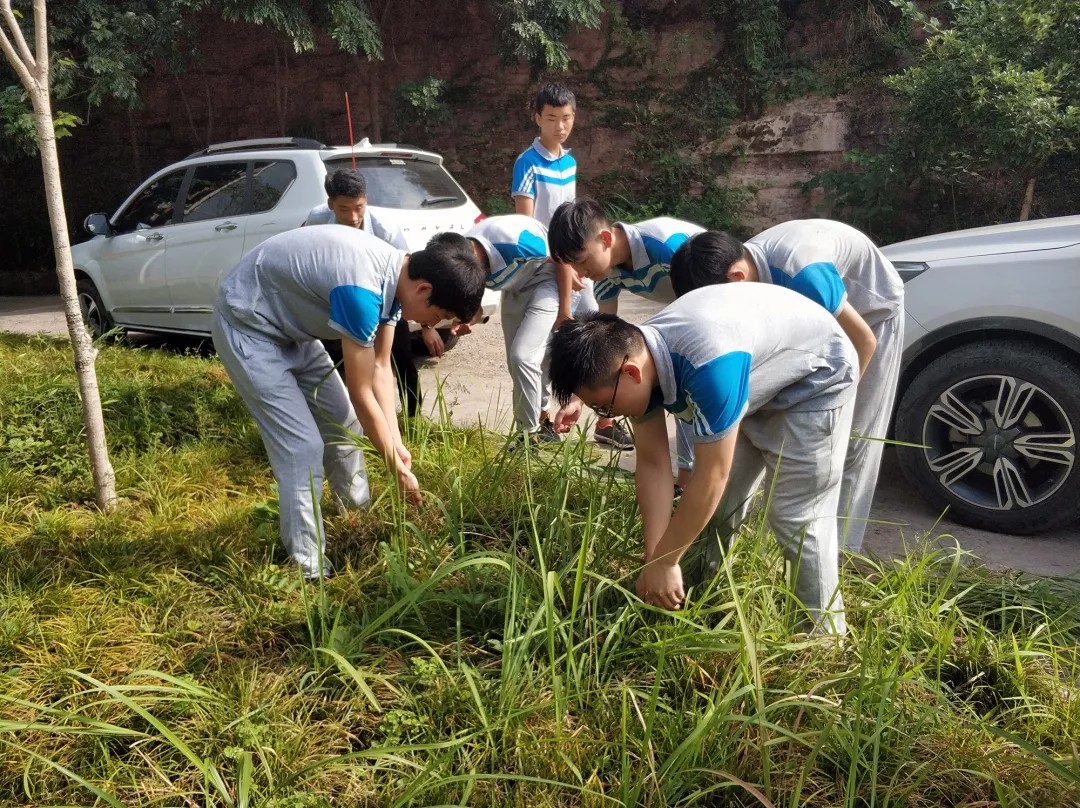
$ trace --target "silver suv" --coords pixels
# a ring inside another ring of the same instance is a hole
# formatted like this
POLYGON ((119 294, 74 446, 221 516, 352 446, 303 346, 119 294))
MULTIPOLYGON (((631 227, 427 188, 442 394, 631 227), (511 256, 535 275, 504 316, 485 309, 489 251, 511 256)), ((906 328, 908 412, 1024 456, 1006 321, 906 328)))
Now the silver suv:
POLYGON ((909 445, 897 447, 900 465, 911 483, 926 499, 960 522, 999 532, 1028 534, 1063 526, 1080 518, 1080 465, 1077 461, 1077 437, 1080 433, 1080 215, 966 230, 907 241, 882 248, 904 278, 907 314, 904 358, 894 422, 894 437, 909 445))
MULTIPOLYGON (((110 218, 103 213, 88 215, 83 226, 94 238, 71 248, 82 309, 90 331, 101 335, 115 326, 133 330, 208 335, 212 308, 219 279, 251 248, 272 235, 300 226, 314 206, 327 201, 323 183, 328 172, 354 166, 366 177, 369 204, 381 219, 399 224, 411 249, 420 249, 434 233, 449 230, 464 232, 484 215, 446 170, 440 155, 406 145, 358 143, 353 147, 328 147, 314 140, 283 138, 239 141, 215 144, 159 171, 136 189, 110 218)), ((498 293, 487 291, 482 305, 487 318, 497 309, 498 293)))

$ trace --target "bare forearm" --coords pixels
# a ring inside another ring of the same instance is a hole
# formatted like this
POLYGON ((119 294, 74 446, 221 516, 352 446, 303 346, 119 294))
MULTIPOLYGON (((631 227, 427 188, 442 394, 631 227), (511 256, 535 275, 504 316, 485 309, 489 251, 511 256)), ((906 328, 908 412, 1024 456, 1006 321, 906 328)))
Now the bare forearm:
POLYGON ((560 264, 556 263, 556 278, 559 296, 559 313, 561 318, 570 316, 572 308, 572 299, 575 274, 573 267, 567 264, 560 264))
POLYGON ((645 552, 645 559, 651 558, 654 549, 668 528, 671 517, 673 497, 673 488, 671 481, 670 463, 666 464, 658 462, 643 462, 639 459, 635 475, 635 487, 643 525, 645 552))
POLYGON ((369 438, 376 449, 383 458, 391 472, 395 472, 397 468, 396 442, 382 407, 377 399, 374 389, 369 388, 358 391, 350 391, 353 405, 365 436, 369 438))
POLYGON ((389 364, 376 364, 374 383, 375 398, 388 426, 392 441, 391 447, 401 444, 402 440, 396 415, 397 399, 396 387, 392 370, 389 364))
MULTIPOLYGON (((701 473, 705 470, 697 470, 688 483, 681 498, 662 535, 651 550, 646 544, 646 560, 664 559, 671 563, 676 563, 707 526, 719 503, 727 482, 727 475, 701 473)), ((669 508, 671 488, 668 484, 669 508)))

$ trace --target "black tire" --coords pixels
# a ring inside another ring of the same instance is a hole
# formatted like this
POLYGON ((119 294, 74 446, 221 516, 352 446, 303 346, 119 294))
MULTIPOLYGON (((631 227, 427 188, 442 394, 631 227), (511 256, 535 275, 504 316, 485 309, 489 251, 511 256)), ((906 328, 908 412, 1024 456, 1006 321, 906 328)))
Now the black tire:
POLYGON ((1051 348, 1013 340, 993 339, 960 347, 934 360, 914 378, 902 395, 895 419, 895 439, 922 447, 896 447, 901 470, 920 494, 936 508, 946 509, 955 521, 990 531, 1024 535, 1042 532, 1072 523, 1080 517, 1080 464, 1077 460, 1076 438, 1080 431, 1080 366, 1051 348))
POLYGON ((77 280, 77 294, 84 323, 92 338, 96 339, 101 337, 114 329, 114 322, 104 305, 94 283, 88 279, 77 280))
MULTIPOLYGON (((427 348, 419 331, 411 333, 412 348, 414 356, 422 358, 427 357, 431 355, 427 348)), ((444 344, 444 351, 448 351, 456 345, 459 338, 458 335, 451 333, 449 329, 439 328, 438 333, 442 337, 444 344)))

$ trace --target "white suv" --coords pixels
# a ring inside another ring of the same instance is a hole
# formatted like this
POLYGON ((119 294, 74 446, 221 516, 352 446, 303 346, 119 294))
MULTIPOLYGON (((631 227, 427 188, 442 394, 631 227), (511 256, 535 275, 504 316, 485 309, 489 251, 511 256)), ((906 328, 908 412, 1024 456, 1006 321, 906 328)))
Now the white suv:
MULTIPOLYGON (((399 224, 411 249, 418 250, 438 231, 466 231, 484 215, 442 165, 441 155, 399 144, 371 144, 365 139, 353 147, 328 147, 314 140, 285 138, 229 142, 213 145, 159 171, 136 189, 110 218, 100 212, 87 217, 83 226, 94 238, 71 248, 82 310, 92 333, 101 334, 116 326, 132 330, 207 335, 217 286, 223 274, 234 266, 245 252, 269 237, 301 225, 313 207, 327 200, 323 185, 326 173, 355 165, 366 179, 369 205, 379 218, 399 224)), ((498 293, 488 290, 483 301, 484 318, 491 317, 498 305, 498 293)))
POLYGON ((905 280, 906 340, 894 427, 900 466, 918 492, 957 521, 994 531, 1021 534, 1042 532, 1074 522, 1080 515, 1080 466, 1077 439, 1080 434, 1080 215, 950 232, 895 244, 882 248, 905 280))

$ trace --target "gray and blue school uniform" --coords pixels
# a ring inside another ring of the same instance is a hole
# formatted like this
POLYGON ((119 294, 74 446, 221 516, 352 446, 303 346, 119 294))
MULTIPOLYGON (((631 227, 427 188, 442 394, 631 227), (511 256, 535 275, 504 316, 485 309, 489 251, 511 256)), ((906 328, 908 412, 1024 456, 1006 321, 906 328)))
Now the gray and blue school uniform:
MULTIPOLYGON (((670 304, 676 299, 670 278, 670 266, 673 255, 687 239, 705 230, 698 225, 666 217, 661 217, 634 224, 618 223, 626 235, 631 253, 630 265, 613 267, 607 276, 595 283, 593 290, 598 304, 616 300, 623 290, 663 304, 670 304)), ((692 469, 693 453, 691 435, 686 425, 676 420, 677 463, 678 469, 692 469)))
POLYGON ((640 327, 660 380, 649 412, 661 406, 692 428, 694 443, 715 442, 738 430, 733 466, 722 500, 713 518, 714 526, 727 533, 745 516, 748 503, 766 470, 773 479, 766 517, 793 571, 795 593, 821 630, 843 632, 846 627, 838 585, 837 508, 858 372, 858 361, 854 348, 832 316, 792 292, 752 283, 705 287, 682 297, 640 327))
POLYGON ((307 576, 316 577, 324 572, 320 502, 324 469, 334 495, 348 507, 364 507, 371 497, 363 458, 354 438, 362 432, 345 386, 319 340, 348 338, 364 346, 373 346, 379 326, 395 324, 401 315, 395 293, 405 253, 362 230, 340 227, 296 229, 271 237, 251 250, 223 279, 218 290, 212 327, 213 341, 223 365, 259 427, 278 486, 281 534, 285 547, 307 576))
MULTIPOLYGON (((370 207, 365 207, 365 212, 360 229, 401 250, 409 251, 409 247, 401 228, 392 222, 385 221, 372 214, 370 207)), ((333 210, 326 203, 313 208, 309 213, 302 226, 333 224, 337 223, 333 210)))
POLYGON ((865 234, 847 225, 829 220, 793 220, 768 229, 747 241, 745 247, 755 263, 760 281, 792 289, 821 305, 835 316, 846 301, 864 318, 877 340, 877 348, 859 384, 841 494, 841 546, 856 552, 861 549, 874 495, 882 453, 895 398, 904 339, 904 284, 892 264, 865 234))
POLYGON ((557 317, 559 300, 554 268, 549 258, 546 228, 534 218, 518 214, 485 218, 464 235, 479 243, 487 255, 489 264, 488 287, 501 292, 500 311, 509 371, 513 382, 513 406, 516 431, 535 432, 539 427, 540 412, 546 404, 542 369, 547 339, 557 317))

